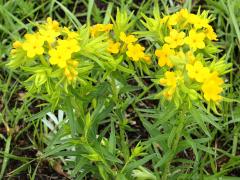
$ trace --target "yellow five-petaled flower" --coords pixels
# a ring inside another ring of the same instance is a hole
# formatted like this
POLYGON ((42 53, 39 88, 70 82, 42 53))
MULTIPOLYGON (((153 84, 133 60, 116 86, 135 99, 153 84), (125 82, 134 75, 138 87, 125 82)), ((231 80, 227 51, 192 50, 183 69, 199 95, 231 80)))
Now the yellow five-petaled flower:
POLYGON ((44 41, 43 41, 38 33, 34 33, 36 34, 26 34, 25 36, 26 40, 22 43, 22 48, 27 52, 27 56, 30 58, 34 58, 37 55, 42 55, 44 53, 44 49, 43 47, 44 41))
POLYGON ((135 45, 131 43, 127 46, 128 49, 126 53, 128 57, 132 58, 133 61, 139 61, 139 60, 144 58, 145 57, 145 53, 144 52, 145 48, 139 44, 135 44, 135 45))
POLYGON ((49 57, 49 62, 53 65, 57 65, 61 68, 65 68, 67 65, 67 61, 71 58, 71 54, 69 53, 67 53, 61 49, 57 48, 58 49, 52 49, 49 51, 50 59, 49 57))
POLYGON ((137 41, 137 38, 133 35, 127 35, 123 32, 121 32, 120 35, 120 40, 127 44, 133 43, 137 41))
POLYGON ((185 43, 189 45, 190 48, 194 51, 198 49, 203 49, 205 46, 204 40, 205 38, 205 34, 202 32, 196 32, 196 30, 192 29, 191 29, 189 33, 189 36, 185 38, 185 43))
POLYGON ((109 43, 108 47, 108 51, 111 53, 115 54, 119 53, 120 47, 121 44, 118 42, 114 42, 114 41, 110 39, 108 42, 109 43))
POLYGON ((168 43, 170 48, 175 48, 179 46, 182 46, 184 44, 184 40, 185 34, 184 32, 178 32, 177 30, 173 29, 169 31, 171 32, 170 33, 169 36, 168 36, 164 38, 165 42, 167 42, 168 43))
POLYGON ((158 63, 160 67, 162 67, 166 65, 170 67, 173 67, 173 65, 170 59, 170 56, 175 54, 174 50, 170 49, 169 45, 168 44, 164 44, 162 48, 161 49, 157 49, 155 52, 155 54, 158 58, 158 63))
POLYGON ((212 72, 206 81, 205 80, 201 88, 204 94, 204 98, 208 101, 212 101, 217 102, 222 98, 220 95, 220 94, 223 90, 222 86, 223 82, 223 80, 219 77, 217 72, 212 72))
POLYGON ((193 64, 195 65, 188 64, 187 63, 186 68, 188 72, 189 77, 196 80, 198 82, 203 82, 208 78, 210 74, 210 70, 206 67, 203 67, 203 64, 199 61, 197 61, 193 64))

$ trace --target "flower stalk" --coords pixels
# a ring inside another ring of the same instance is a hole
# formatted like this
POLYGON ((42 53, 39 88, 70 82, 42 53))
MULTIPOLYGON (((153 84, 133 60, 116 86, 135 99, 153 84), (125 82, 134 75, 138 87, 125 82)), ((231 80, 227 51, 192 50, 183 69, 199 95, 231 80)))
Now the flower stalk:
MULTIPOLYGON (((170 168, 171 162, 174 157, 176 154, 177 148, 182 135, 182 131, 183 131, 186 119, 185 118, 186 112, 185 108, 183 108, 182 111, 179 112, 179 121, 177 126, 176 133, 174 140, 170 148, 172 152, 170 156, 169 160, 166 164, 164 168, 162 179, 163 180, 167 180, 168 178, 168 176, 170 172, 170 168)), ((182 106, 184 107, 184 105, 182 106)))

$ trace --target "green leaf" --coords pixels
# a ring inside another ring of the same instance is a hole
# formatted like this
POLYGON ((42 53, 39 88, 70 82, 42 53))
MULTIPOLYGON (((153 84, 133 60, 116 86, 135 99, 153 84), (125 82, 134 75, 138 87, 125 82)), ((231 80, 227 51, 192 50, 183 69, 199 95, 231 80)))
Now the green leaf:
POLYGON ((82 27, 81 26, 81 24, 73 13, 68 9, 61 3, 57 1, 55 1, 65 13, 67 16, 68 18, 69 16, 69 20, 73 23, 76 28, 82 27))
POLYGON ((114 155, 115 155, 116 147, 116 137, 115 132, 116 134, 115 130, 114 123, 115 122, 111 121, 111 131, 109 139, 109 146, 108 144, 109 148, 108 148, 110 153, 114 155))
MULTIPOLYGON (((4 175, 4 173, 6 169, 9 159, 7 156, 4 156, 1 168, 0 177, 0 179, 2 179, 4 175)), ((12 136, 8 136, 7 141, 6 139, 5 149, 4 153, 9 153, 10 149, 11 142, 12 138, 12 136)))
POLYGON ((130 173, 133 169, 138 168, 138 167, 143 165, 154 158, 155 156, 156 158, 156 154, 154 153, 155 154, 151 154, 146 156, 139 160, 137 160, 128 164, 123 172, 126 173, 130 173))

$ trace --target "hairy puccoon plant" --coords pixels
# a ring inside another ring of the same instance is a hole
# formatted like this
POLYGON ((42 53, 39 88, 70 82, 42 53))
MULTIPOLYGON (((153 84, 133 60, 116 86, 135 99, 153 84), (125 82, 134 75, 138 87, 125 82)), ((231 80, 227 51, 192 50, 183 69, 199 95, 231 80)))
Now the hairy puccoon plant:
POLYGON ((181 9, 180 11, 170 15, 165 15, 161 18, 151 18, 145 17, 145 22, 143 22, 145 26, 149 31, 144 33, 150 40, 155 40, 157 48, 155 51, 155 55, 158 59, 158 64, 161 68, 163 73, 158 83, 166 88, 158 95, 167 100, 174 101, 174 102, 178 108, 183 101, 188 103, 189 106, 196 102, 206 102, 209 108, 217 112, 216 106, 224 99, 221 95, 224 87, 224 80, 220 77, 228 72, 231 65, 224 62, 224 57, 219 60, 216 53, 219 52, 218 47, 213 43, 217 40, 217 36, 210 24, 211 18, 205 10, 202 14, 194 14, 190 13, 185 9, 181 9), (154 28, 151 24, 156 21, 160 21, 160 23, 154 28), (155 31, 158 31, 162 33, 156 34, 155 31))
MULTIPOLYGON (((186 112, 194 106, 207 107, 217 113, 221 106, 225 86, 223 75, 230 71, 231 64, 226 64, 224 57, 218 59, 217 54, 219 50, 215 43, 218 39, 210 23, 212 19, 206 11, 196 14, 189 13, 185 8, 173 14, 160 16, 155 7, 153 19, 143 15, 143 24, 147 31, 132 32, 134 23, 125 12, 118 11, 112 24, 98 24, 91 26, 82 26, 76 32, 67 27, 62 27, 57 21, 47 18, 46 22, 37 25, 37 31, 25 34, 23 38, 13 43, 13 47, 8 65, 12 69, 20 69, 30 77, 24 83, 31 95, 38 95, 47 101, 51 102, 54 108, 60 108, 58 104, 65 104, 72 138, 65 141, 75 147, 75 149, 83 152, 80 160, 89 161, 97 165, 99 173, 104 180, 113 177, 123 178, 129 172, 128 168, 133 167, 132 163, 137 157, 145 155, 145 147, 139 144, 130 152, 123 147, 122 150, 132 155, 125 156, 124 152, 115 152, 110 144, 110 140, 102 139, 100 144, 90 142, 88 138, 97 138, 97 122, 107 117, 109 113, 113 113, 118 108, 114 103, 122 98, 118 89, 120 83, 113 77, 118 73, 126 77, 135 77, 135 72, 139 69, 145 69, 143 73, 148 74, 157 87, 161 87, 163 89, 155 95, 155 99, 161 99, 166 103, 173 102, 179 113, 176 131, 168 145, 171 150, 168 157, 169 161, 165 163, 161 171, 163 179, 167 179, 170 173, 171 162, 177 152, 177 148, 185 125, 186 112), (103 86, 106 80, 110 83, 112 95, 108 90, 101 93, 106 93, 106 97, 102 97, 100 103, 96 100, 95 91, 102 82, 103 86), (139 41, 141 37, 154 45, 149 48, 144 41, 139 41), (87 97, 92 97, 88 104, 83 100, 87 97), (93 108, 86 112, 89 103, 93 108), (122 162, 121 158, 125 160, 125 165, 121 167, 122 162), (95 148, 102 150, 100 154, 95 148), (123 168, 120 173, 116 170, 123 168), (100 114, 96 116, 95 110, 100 114)), ((156 179, 155 175, 139 165, 131 170, 135 178, 143 174, 151 179, 156 179)), ((124 129, 120 129, 122 147, 124 146, 124 129)), ((127 126, 123 121, 118 125, 122 128, 127 126)), ((51 147, 47 147, 48 155, 51 155, 51 147)), ((111 130, 114 131, 115 127, 111 123, 111 130)), ((114 141, 112 133, 109 138, 114 141)))
POLYGON ((153 18, 144 17, 143 25, 149 30, 141 33, 151 41, 153 41, 156 47, 155 54, 158 60, 158 64, 161 69, 157 76, 159 79, 153 80, 163 86, 163 90, 156 95, 157 98, 161 98, 164 100, 174 102, 179 112, 179 119, 177 123, 175 138, 170 144, 173 154, 170 155, 169 160, 165 165, 163 172, 162 178, 167 179, 170 172, 170 163, 176 153, 180 138, 186 123, 186 117, 187 113, 192 106, 207 107, 217 114, 219 114, 217 108, 221 108, 220 102, 225 99, 222 95, 225 85, 222 76, 230 71, 231 64, 226 64, 224 56, 218 60, 217 52, 219 52, 218 46, 213 42, 218 40, 212 26, 209 24, 212 20, 207 11, 199 12, 196 14, 189 13, 187 9, 181 9, 181 10, 171 15, 164 15, 161 17, 157 12, 153 18))

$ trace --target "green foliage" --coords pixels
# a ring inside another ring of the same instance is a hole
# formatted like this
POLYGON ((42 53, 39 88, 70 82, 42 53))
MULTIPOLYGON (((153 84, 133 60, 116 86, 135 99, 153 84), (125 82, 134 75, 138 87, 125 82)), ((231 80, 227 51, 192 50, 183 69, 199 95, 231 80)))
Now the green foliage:
POLYGON ((103 1, 99 4, 95 1, 40 1, 1 1, 0 3, 0 38, 2 43, 0 49, 0 143, 4 145, 0 147, 0 178, 13 178, 25 173, 31 179, 36 179, 43 162, 47 162, 60 176, 64 175, 71 179, 137 179, 141 180, 148 179, 236 179, 229 176, 239 169, 239 146, 240 114, 238 101, 240 96, 239 66, 238 64, 240 36, 239 31, 239 18, 240 6, 237 0, 208 0, 201 5, 214 17, 213 23, 220 40, 217 46, 222 52, 212 48, 205 54, 214 54, 215 60, 211 62, 210 67, 223 75, 229 73, 229 69, 232 63, 233 68, 228 79, 225 96, 227 100, 220 104, 221 109, 216 109, 219 114, 209 111, 202 105, 193 102, 190 108, 189 103, 184 101, 177 109, 174 103, 161 102, 156 94, 162 89, 154 80, 159 79, 164 69, 157 68, 155 57, 151 66, 143 62, 134 63, 125 56, 114 57, 107 52, 107 36, 103 34, 95 38, 91 38, 90 31, 90 24, 113 22, 113 29, 118 39, 121 32, 130 32, 135 31, 139 37, 146 37, 140 41, 149 47, 146 52, 152 54, 151 48, 162 46, 163 35, 166 31, 159 22, 162 13, 170 14, 185 6, 196 13, 199 9, 198 1, 155 1, 147 0, 140 3, 131 0, 111 1, 103 1), (64 85, 59 83, 60 71, 45 66, 29 67, 25 59, 20 57, 21 61, 12 61, 6 67, 6 59, 10 51, 12 42, 18 40, 35 26, 33 22, 45 20, 49 16, 54 17, 63 25, 77 29, 80 36, 81 50, 76 56, 80 61, 81 65, 78 70, 81 83, 75 86, 64 85), (33 158, 22 155, 16 155, 16 152, 28 151, 29 149, 37 151, 33 158), (11 169, 12 161, 20 163, 18 167, 11 169), (25 145, 17 145, 20 140, 26 141, 25 145), (21 69, 10 70, 9 67, 14 68, 21 67, 21 69), (78 7, 84 9, 79 12, 78 7))

